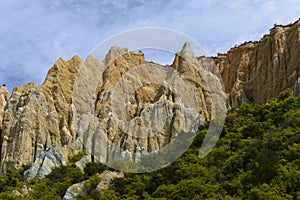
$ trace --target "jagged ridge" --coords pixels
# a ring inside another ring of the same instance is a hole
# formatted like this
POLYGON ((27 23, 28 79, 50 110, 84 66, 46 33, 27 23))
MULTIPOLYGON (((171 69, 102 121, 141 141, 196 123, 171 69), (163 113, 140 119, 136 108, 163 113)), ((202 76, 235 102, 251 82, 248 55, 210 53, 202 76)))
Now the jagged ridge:
MULTIPOLYGON (((54 155, 63 155, 58 161, 52 160, 48 165, 64 164, 68 162, 67 155, 82 151, 86 151, 93 155, 89 159, 95 159, 104 163, 123 156, 131 160, 138 160, 143 153, 157 151, 168 144, 181 131, 187 130, 191 122, 185 115, 191 115, 188 106, 193 105, 197 112, 203 115, 202 121, 212 118, 213 101, 221 97, 225 97, 221 90, 216 93, 210 93, 208 86, 208 81, 221 88, 221 82, 216 76, 206 70, 200 65, 188 44, 185 44, 181 52, 177 52, 173 65, 167 69, 170 71, 166 74, 151 69, 165 68, 157 64, 145 61, 143 52, 136 53, 113 46, 102 63, 89 56, 84 63, 77 55, 67 62, 62 59, 58 60, 50 70, 43 84, 39 86, 31 83, 15 88, 4 112, 2 127, 1 170, 4 174, 8 169, 17 168, 25 164, 31 164, 35 161, 35 165, 49 169, 49 166, 40 166, 42 162, 37 159, 39 154, 54 146, 59 153, 54 155), (124 97, 122 93, 120 97, 113 99, 112 92, 120 83, 127 90, 137 89, 131 96, 129 93, 126 120, 129 116, 136 124, 125 129, 119 128, 120 120, 112 102, 122 106, 124 97), (177 92, 161 82, 166 78, 176 85, 177 92), (147 133, 149 137, 138 137, 138 135, 130 135, 126 134, 139 132, 147 133), (154 78, 157 83, 153 84, 146 81, 147 77, 154 78), (165 123, 151 124, 153 117, 165 123), (180 81, 176 76, 184 78, 189 84, 180 81), (155 115, 150 111, 155 108, 155 115), (180 95, 184 97, 185 102, 181 99, 180 95), (166 116, 163 120, 161 116, 166 116)), ((44 170, 31 169, 30 177, 43 177, 39 172, 44 170)), ((50 158, 56 158, 51 153, 50 158)))
MULTIPOLYGON (((138 159, 134 153, 143 149, 148 152, 156 151, 168 144, 179 127, 186 122, 175 113, 178 106, 184 106, 166 86, 158 84, 142 84, 130 98, 129 115, 130 119, 137 118, 142 125, 150 122, 142 118, 154 104, 167 100, 169 112, 167 114, 167 126, 163 127, 161 133, 144 139, 126 135, 118 126, 111 113, 111 92, 118 82, 128 71, 137 69, 141 66, 155 67, 156 64, 145 61, 143 53, 135 53, 113 46, 102 63, 89 56, 84 63, 77 55, 69 61, 59 59, 49 72, 44 83, 40 86, 30 83, 14 89, 11 97, 7 103, 7 94, 0 94, 2 102, 0 115, 2 120, 1 127, 1 171, 5 173, 9 169, 17 168, 24 164, 32 164, 40 154, 50 147, 58 147, 65 157, 60 159, 62 164, 67 162, 67 155, 80 151, 86 150, 97 156, 98 160, 105 162, 110 159, 108 152, 112 150, 112 146, 108 144, 108 140, 122 149, 134 160, 138 159), (101 128, 100 134, 94 135, 100 122, 101 128), (4 103, 6 106, 3 112, 4 103)), ((276 96, 286 88, 292 88, 295 95, 300 97, 300 60, 299 56, 300 48, 300 22, 298 21, 291 25, 274 27, 271 31, 258 42, 249 42, 231 49, 225 54, 219 54, 214 60, 215 64, 209 59, 204 57, 197 59, 190 49, 188 44, 177 54, 171 67, 187 80, 195 93, 197 101, 197 111, 203 115, 207 120, 211 118, 213 106, 216 104, 215 97, 224 95, 210 90, 209 85, 216 84, 215 87, 221 90, 221 79, 228 97, 227 108, 236 108, 244 102, 257 102, 261 103, 276 96), (219 71, 221 76, 214 75, 219 71)), ((143 80, 135 77, 131 82, 138 84, 143 83, 143 80)), ((121 156, 121 152, 116 151, 112 156, 121 156)), ((183 112, 182 107, 178 111, 183 112)))

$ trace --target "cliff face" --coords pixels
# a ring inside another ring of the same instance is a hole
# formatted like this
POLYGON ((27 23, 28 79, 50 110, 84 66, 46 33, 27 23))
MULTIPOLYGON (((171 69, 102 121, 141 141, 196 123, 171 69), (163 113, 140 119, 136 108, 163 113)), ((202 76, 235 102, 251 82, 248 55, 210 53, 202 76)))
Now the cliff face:
POLYGON ((3 113, 8 100, 9 100, 10 95, 5 85, 1 85, 3 86, 0 86, 0 133, 2 129, 2 125, 3 113))
POLYGON ((144 154, 160 150, 176 138, 179 132, 189 133, 205 120, 217 117, 220 112, 232 108, 236 108, 243 102, 257 102, 261 103, 277 95, 286 88, 292 88, 295 95, 300 97, 300 22, 298 21, 291 25, 275 27, 258 42, 249 42, 229 50, 227 54, 221 54, 212 60, 208 58, 196 58, 187 43, 176 55, 173 63, 169 68, 145 61, 143 52, 133 53, 124 48, 112 47, 103 61, 99 62, 90 56, 83 62, 77 55, 67 62, 60 58, 49 71, 44 83, 38 86, 32 83, 15 88, 10 98, 5 87, 0 87, 0 123, 1 139, 0 144, 1 158, 0 167, 2 172, 35 162, 34 168, 27 173, 29 177, 42 177, 46 172, 41 174, 39 168, 48 170, 53 166, 68 163, 67 155, 82 151, 86 151, 91 154, 90 160, 94 159, 106 163, 112 160, 120 158, 138 161, 144 154), (221 83, 224 82, 225 92, 221 83), (227 93, 227 108, 225 99, 227 93))
POLYGON ((102 63, 89 56, 84 63, 77 55, 67 62, 60 58, 49 71, 44 83, 40 86, 30 83, 14 89, 11 97, 7 103, 3 116, 1 139, 1 170, 4 174, 8 169, 17 168, 25 164, 31 164, 35 162, 34 169, 30 169, 28 177, 43 177, 46 172, 38 173, 44 169, 68 162, 66 155, 73 154, 79 151, 86 151, 91 154, 93 159, 106 163, 112 160, 121 158, 138 161, 143 153, 157 151, 167 145, 180 132, 188 132, 196 129, 200 123, 211 118, 213 109, 226 109, 225 103, 214 108, 213 102, 225 96, 222 90, 221 81, 214 75, 206 70, 200 65, 187 43, 182 50, 176 56, 174 63, 171 67, 165 68, 157 64, 146 62, 142 52, 136 53, 113 46, 102 63), (50 155, 51 163, 46 155, 53 146, 58 153, 50 155), (210 92, 213 85, 217 88, 214 92, 210 92))
POLYGON ((218 55, 215 60, 220 71, 229 100, 228 103, 232 108, 236 108, 243 102, 247 102, 252 101, 262 103, 269 99, 277 96, 282 91, 288 88, 292 88, 296 96, 300 96, 300 28, 300 19, 294 23, 286 26, 276 26, 270 30, 270 33, 266 35, 258 42, 248 42, 231 49, 225 54, 218 55))
POLYGON ((62 146, 71 143, 75 133, 73 123, 73 113, 70 106, 72 102, 72 90, 76 73, 83 64, 79 57, 73 57, 70 61, 66 62, 60 59, 57 62, 49 71, 44 83, 38 87, 33 83, 29 83, 14 89, 11 97, 7 103, 3 116, 1 140, 1 169, 4 173, 8 169, 19 167, 24 164, 29 164, 33 162, 37 156, 49 147, 59 144, 62 146))

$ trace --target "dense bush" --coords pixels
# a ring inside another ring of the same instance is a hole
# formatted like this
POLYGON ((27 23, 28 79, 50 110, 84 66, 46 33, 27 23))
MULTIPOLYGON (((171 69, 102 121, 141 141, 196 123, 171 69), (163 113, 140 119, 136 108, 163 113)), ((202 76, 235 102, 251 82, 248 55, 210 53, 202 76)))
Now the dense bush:
POLYGON ((84 152, 78 152, 77 154, 68 156, 68 158, 71 163, 75 163, 80 160, 83 158, 81 157, 83 157, 87 154, 84 152))
POLYGON ((115 195, 125 199, 129 197, 133 199, 145 198, 178 199, 296 199, 300 198, 300 99, 291 96, 291 91, 287 90, 280 94, 277 99, 273 99, 264 104, 250 103, 252 104, 244 104, 234 112, 228 114, 221 137, 214 149, 205 158, 200 159, 197 154, 206 133, 206 129, 199 130, 190 149, 180 158, 168 167, 152 173, 137 175, 130 175, 129 173, 123 181, 118 180, 114 182, 115 188, 115 195))
POLYGON ((91 162, 89 164, 88 162, 84 169, 84 174, 87 176, 91 176, 97 173, 101 173, 102 172, 106 169, 109 168, 103 164, 99 163, 91 162))

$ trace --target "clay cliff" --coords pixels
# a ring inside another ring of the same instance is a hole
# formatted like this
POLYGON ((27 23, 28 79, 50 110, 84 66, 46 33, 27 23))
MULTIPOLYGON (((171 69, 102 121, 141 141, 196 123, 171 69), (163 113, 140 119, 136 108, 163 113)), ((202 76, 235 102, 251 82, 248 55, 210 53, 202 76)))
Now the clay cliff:
POLYGON ((3 115, 1 138, 1 169, 2 173, 21 166, 35 164, 24 175, 29 178, 36 177, 40 178, 47 174, 51 168, 68 162, 68 155, 81 151, 85 151, 91 154, 88 160, 95 160, 106 163, 116 159, 125 159, 137 161, 145 154, 159 150, 167 145, 180 133, 196 132, 197 128, 204 120, 208 120, 218 114, 212 110, 226 110, 225 97, 220 79, 202 67, 187 43, 180 52, 176 54, 174 62, 169 68, 145 61, 143 52, 133 53, 124 48, 112 47, 103 61, 99 62, 90 55, 84 62, 77 55, 67 62, 60 58, 49 71, 43 84, 38 86, 33 83, 23 85, 14 89, 11 96, 6 105, 3 115), (216 103, 216 101, 223 101, 224 103, 216 103))
POLYGON ((9 100, 10 95, 8 90, 5 85, 4 83, 1 87, 0 85, 0 133, 2 130, 2 123, 3 113, 8 100, 9 100))
POLYGON ((294 23, 284 26, 280 25, 276 25, 271 29, 269 34, 265 35, 259 42, 247 42, 231 49, 225 54, 220 54, 214 59, 217 65, 221 74, 228 97, 228 102, 231 108, 237 108, 243 102, 255 102, 262 103, 271 98, 275 98, 280 92, 287 88, 292 88, 296 96, 300 97, 300 19, 294 23))
POLYGON ((236 108, 244 102, 263 102, 278 95, 282 91, 287 88, 292 88, 295 96, 300 97, 300 21, 286 26, 276 26, 258 42, 247 42, 213 58, 202 57, 197 59, 187 42, 181 51, 176 54, 173 64, 168 67, 145 61, 143 52, 131 52, 124 48, 112 47, 101 63, 89 55, 84 62, 77 55, 68 61, 59 59, 49 71, 43 84, 37 86, 33 82, 14 88, 10 98, 6 87, 0 87, 0 129, 1 133, 0 144, 0 165, 1 173, 5 173, 10 169, 18 168, 23 165, 34 165, 24 174, 28 177, 42 177, 50 171, 52 167, 68 163, 68 156, 84 150, 89 153, 85 158, 86 162, 94 160, 107 163, 115 159, 127 159, 135 161, 139 161, 145 154, 158 151, 162 149, 181 133, 192 133, 206 120, 214 119, 218 114, 227 109, 236 108))

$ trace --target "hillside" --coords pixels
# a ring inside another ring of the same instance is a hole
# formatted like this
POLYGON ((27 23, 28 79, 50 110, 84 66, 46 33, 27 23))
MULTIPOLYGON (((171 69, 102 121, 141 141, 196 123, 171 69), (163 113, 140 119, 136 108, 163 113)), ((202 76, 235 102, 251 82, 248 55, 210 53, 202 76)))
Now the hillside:
POLYGON ((206 158, 200 159, 197 154, 207 130, 205 126, 200 129, 192 145, 184 155, 174 163, 167 167, 154 172, 142 174, 136 174, 125 173, 124 177, 116 178, 110 185, 108 190, 100 190, 97 186, 102 179, 96 173, 101 173, 108 168, 96 163, 87 165, 83 172, 73 164, 57 168, 42 180, 26 182, 22 175, 23 169, 11 172, 6 176, 2 177, 0 183, 0 197, 4 199, 52 199, 62 199, 68 187, 75 183, 89 179, 79 188, 81 199, 292 199, 300 199, 300 99, 291 96, 291 91, 287 90, 281 93, 277 99, 273 99, 264 104, 251 103, 242 105, 237 111, 229 113, 221 137, 216 146, 206 158), (31 188, 33 191, 24 192, 24 188, 31 188))
POLYGON ((220 54, 215 57, 196 57, 187 41, 182 49, 174 55, 174 61, 169 67, 146 61, 143 52, 134 52, 113 45, 102 62, 89 55, 84 61, 78 55, 67 61, 60 58, 50 69, 42 85, 30 83, 15 88, 10 96, 4 84, 0 89, 0 185, 1 198, 19 198, 38 199, 42 197, 71 199, 78 194, 87 197, 112 199, 117 198, 148 199, 155 198, 178 199, 186 198, 237 199, 300 199, 299 167, 300 71, 300 20, 285 26, 277 25, 258 42, 247 42, 231 49, 225 54, 220 54), (219 138, 218 143, 205 158, 198 157, 199 148, 207 142, 214 145, 219 138), (222 124, 224 119, 225 125, 221 132, 220 127, 210 125, 222 124), (135 175, 128 172, 143 174, 135 175), (218 130, 221 134, 220 140, 218 130), (213 134, 208 134, 212 130, 213 134))

